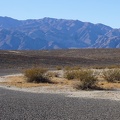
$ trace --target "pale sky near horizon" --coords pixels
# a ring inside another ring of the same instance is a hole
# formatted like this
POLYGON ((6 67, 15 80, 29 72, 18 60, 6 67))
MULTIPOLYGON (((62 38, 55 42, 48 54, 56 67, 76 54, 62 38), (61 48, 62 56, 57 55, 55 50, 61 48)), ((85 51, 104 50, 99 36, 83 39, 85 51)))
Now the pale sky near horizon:
POLYGON ((97 23, 101 23, 110 26, 114 28, 120 28, 120 13, 119 15, 120 9, 120 0, 0 0, 0 16, 4 16, 11 17, 15 19, 21 20, 32 19, 40 19, 46 17, 56 18, 61 19, 68 19, 79 20, 85 22, 90 22, 95 24, 97 23))

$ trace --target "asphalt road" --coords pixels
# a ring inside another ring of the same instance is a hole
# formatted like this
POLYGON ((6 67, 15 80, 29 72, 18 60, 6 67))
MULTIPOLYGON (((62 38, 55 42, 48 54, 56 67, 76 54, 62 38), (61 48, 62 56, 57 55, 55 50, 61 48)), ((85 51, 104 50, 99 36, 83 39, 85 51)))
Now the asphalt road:
POLYGON ((41 94, 22 92, 9 90, 0 88, 0 120, 120 120, 120 102, 107 100, 101 100, 89 99, 73 98, 65 97, 64 95, 60 94, 41 94))

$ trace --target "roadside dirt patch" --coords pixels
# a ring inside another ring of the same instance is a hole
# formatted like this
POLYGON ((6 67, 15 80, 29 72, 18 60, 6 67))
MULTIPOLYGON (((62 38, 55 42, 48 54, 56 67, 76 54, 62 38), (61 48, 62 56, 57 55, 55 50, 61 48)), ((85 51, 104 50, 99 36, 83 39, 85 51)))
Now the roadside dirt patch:
POLYGON ((71 89, 73 84, 77 83, 75 82, 77 81, 71 81, 64 78, 55 78, 57 77, 51 78, 53 83, 54 84, 44 83, 28 83, 25 81, 25 77, 22 75, 20 76, 9 76, 3 77, 2 81, 0 81, 0 84, 3 85, 10 86, 10 87, 14 86, 12 87, 25 88, 40 87, 44 87, 48 86, 50 90, 51 89, 63 89, 66 88, 64 89, 68 88, 66 89, 70 88, 71 89))
MULTIPOLYGON (((55 89, 53 88, 57 89, 59 89, 57 88, 62 89, 67 87, 67 89, 69 88, 70 90, 75 88, 73 87, 77 84, 79 84, 79 81, 77 80, 68 80, 62 77, 63 78, 57 77, 53 77, 49 79, 51 79, 53 83, 52 84, 46 83, 30 83, 26 82, 25 78, 26 79, 23 75, 9 75, 7 76, 0 77, 0 85, 4 85, 12 87, 12 86, 20 88, 26 88, 39 87, 43 87, 47 86, 52 87, 49 89, 55 89)), ((107 90, 112 89, 119 89, 120 87, 120 83, 109 83, 105 81, 101 80, 103 81, 99 81, 98 84, 98 86, 102 88, 107 90)))
POLYGON ((57 94, 61 93, 68 97, 86 98, 101 99, 117 100, 120 101, 120 84, 118 83, 108 83, 104 81, 100 82, 99 83, 100 86, 104 88, 113 89, 115 88, 115 90, 97 90, 87 91, 77 90, 73 88, 73 85, 77 83, 79 81, 68 80, 64 78, 58 78, 56 77, 52 78, 52 80, 54 83, 55 84, 39 83, 28 83, 25 81, 25 77, 22 75, 10 75, 8 76, 0 77, 0 87, 6 88, 8 89, 21 91, 25 92, 42 93, 48 93, 57 94))

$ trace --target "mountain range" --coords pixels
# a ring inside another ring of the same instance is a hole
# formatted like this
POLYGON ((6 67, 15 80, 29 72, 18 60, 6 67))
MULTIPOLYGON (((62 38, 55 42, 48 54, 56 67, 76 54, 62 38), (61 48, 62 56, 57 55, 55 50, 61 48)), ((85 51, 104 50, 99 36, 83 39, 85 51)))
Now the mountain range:
POLYGON ((95 24, 88 22, 82 22, 78 20, 69 20, 61 19, 49 18, 37 19, 19 20, 8 17, 0 17, 0 49, 3 50, 31 50, 52 49, 67 49, 88 48, 120 48, 120 29, 114 29, 111 27, 107 26, 103 24, 95 24))

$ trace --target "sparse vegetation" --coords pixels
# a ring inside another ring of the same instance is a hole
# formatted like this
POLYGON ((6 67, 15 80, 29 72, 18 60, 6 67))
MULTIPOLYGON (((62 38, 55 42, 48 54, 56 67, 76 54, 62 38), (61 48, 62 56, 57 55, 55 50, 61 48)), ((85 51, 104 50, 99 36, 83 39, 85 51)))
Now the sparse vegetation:
POLYGON ((82 69, 78 66, 74 66, 73 68, 72 66, 72 70, 78 70, 82 69))
POLYGON ((97 69, 115 69, 120 68, 120 65, 103 65, 105 66, 101 65, 102 66, 99 65, 95 65, 97 66, 93 66, 90 68, 97 69))
MULTIPOLYGON (((108 82, 104 79, 103 78, 102 74, 103 72, 106 76, 105 72, 111 71, 111 69, 100 70, 90 69, 92 70, 86 69, 75 70, 63 71, 56 70, 54 71, 47 71, 46 69, 40 68, 34 68, 26 70, 25 71, 24 76, 25 74, 26 78, 25 80, 23 76, 17 77, 18 76, 11 77, 10 76, 9 81, 1 83, 0 84, 5 84, 10 86, 27 87, 47 86, 51 86, 52 84, 52 83, 57 85, 59 86, 66 87, 66 86, 71 88, 73 87, 77 89, 85 90, 94 89, 94 90, 96 89, 103 90, 107 89, 120 88, 120 80, 118 75, 119 72, 114 71, 117 75, 118 76, 115 80, 113 84, 113 82, 108 82), (68 78, 64 78, 63 73, 63 72, 67 72, 68 78), (67 80, 70 79, 72 80, 67 80), (68 74, 69 72, 69 76, 68 74)), ((117 70, 119 71, 118 68, 117 70)), ((112 75, 113 77, 113 74, 112 75)))
POLYGON ((71 66, 65 66, 64 69, 66 71, 75 70, 79 70, 82 69, 78 66, 74 66, 70 67, 71 66))
POLYGON ((42 68, 33 68, 31 69, 25 70, 24 76, 25 75, 27 83, 28 82, 41 83, 51 83, 51 81, 47 76, 46 78, 45 74, 47 70, 42 68))
MULTIPOLYGON (((104 89, 108 83, 111 87, 112 88, 116 88, 112 85, 119 86, 120 84, 120 77, 119 75, 120 73, 115 70, 116 69, 120 68, 120 49, 74 49, 69 50, 51 50, 25 51, 14 51, 16 52, 8 51, 0 51, 0 68, 1 72, 3 69, 3 73, 7 72, 14 73, 18 73, 22 71, 27 68, 38 67, 43 67, 39 69, 48 68, 49 68, 56 71, 55 72, 51 71, 50 72, 45 70, 42 70, 45 72, 34 72, 37 71, 32 69, 28 69, 32 71, 25 70, 25 74, 26 78, 25 84, 32 84, 32 85, 40 82, 44 82, 51 83, 52 79, 54 84, 54 81, 60 81, 55 83, 59 83, 64 81, 64 80, 71 84, 74 83, 79 82, 78 89, 79 87, 80 90, 80 86, 89 86, 87 87, 81 87, 83 89, 85 88, 90 89, 90 85, 94 88, 96 88, 92 86, 96 85, 98 78, 98 82, 101 87, 102 85, 104 89), (87 73, 83 74, 81 73, 86 71, 88 70, 87 69, 90 69, 94 71, 94 75, 93 72, 91 77, 88 77, 87 73), (95 78, 96 82, 94 81, 89 81, 95 78), (65 78, 63 78, 63 73, 65 73, 65 78), (83 78, 87 80, 86 81, 82 80, 83 78), (90 82, 90 84, 86 85, 86 84, 90 82), (106 70, 104 72, 103 68, 104 69, 106 70), (112 82, 116 82, 117 83, 112 83, 112 82), (113 53, 112 55, 110 54, 113 53), (85 69, 86 69, 86 70, 82 70, 85 69), (113 71, 114 68, 114 73, 113 71), (30 82, 32 83, 27 83, 30 82)), ((43 84, 44 83, 40 84, 43 85, 43 84)))
POLYGON ((105 68, 112 69, 119 69, 120 67, 120 65, 110 65, 105 68))
POLYGON ((50 71, 46 73, 46 76, 49 77, 53 78, 54 77, 59 77, 59 73, 57 72, 52 72, 50 71))
POLYGON ((103 77, 106 81, 111 82, 120 82, 120 69, 114 69, 110 70, 107 70, 103 72, 103 77))
POLYGON ((65 71, 72 70, 70 66, 65 66, 64 69, 65 71))
POLYGON ((62 66, 56 66, 57 71, 58 70, 62 70, 62 66))
POLYGON ((98 80, 96 76, 93 71, 89 70, 70 70, 65 72, 65 76, 68 80, 75 79, 76 79, 80 81, 78 84, 78 81, 76 86, 75 84, 75 88, 84 90, 91 89, 98 89, 97 84, 98 80))
POLYGON ((79 79, 80 71, 78 70, 67 70, 64 75, 66 79, 70 80, 75 79, 79 79))
POLYGON ((81 70, 79 74, 80 80, 79 85, 78 83, 75 87, 78 89, 86 90, 91 89, 97 89, 98 88, 97 85, 97 80, 98 82, 97 77, 95 77, 92 71, 88 70, 83 71, 81 70))
POLYGON ((93 66, 90 68, 95 69, 105 69, 106 67, 107 66, 103 66, 95 65, 97 66, 93 66))

